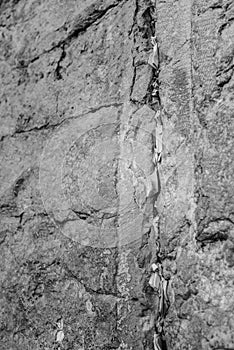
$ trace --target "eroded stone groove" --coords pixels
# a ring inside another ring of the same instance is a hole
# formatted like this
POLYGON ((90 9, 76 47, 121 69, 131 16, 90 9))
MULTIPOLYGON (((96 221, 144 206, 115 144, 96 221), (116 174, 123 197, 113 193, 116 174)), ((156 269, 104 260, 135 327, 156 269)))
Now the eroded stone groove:
POLYGON ((144 335, 143 342, 144 349, 149 349, 162 350, 167 348, 164 331, 164 321, 170 304, 168 294, 168 290, 169 280, 164 278, 163 268, 160 257, 160 243, 159 212, 157 206, 157 200, 160 195, 161 186, 160 171, 161 173, 160 165, 162 161, 162 132, 163 128, 161 116, 162 108, 160 97, 159 83, 160 61, 160 52, 157 39, 156 24, 156 4, 153 2, 141 1, 137 1, 132 32, 134 37, 133 41, 134 45, 133 58, 134 76, 130 95, 131 101, 139 106, 147 104, 154 113, 154 128, 152 140, 152 145, 153 169, 151 177, 151 186, 146 199, 152 207, 153 211, 150 217, 149 207, 146 207, 145 217, 148 227, 144 235, 138 256, 138 263, 141 268, 144 268, 147 275, 145 281, 143 290, 146 300, 143 306, 141 315, 144 335), (142 37, 138 34, 143 31, 143 38, 146 42, 146 48, 139 52, 139 49, 137 45, 142 37), (147 63, 142 52, 147 51, 147 63), (150 65, 151 69, 149 74, 146 64, 150 65), (145 256, 148 247, 150 250, 148 257, 145 256), (150 249, 149 246, 153 239, 153 245, 150 249), (142 83, 144 77, 145 84, 142 83))

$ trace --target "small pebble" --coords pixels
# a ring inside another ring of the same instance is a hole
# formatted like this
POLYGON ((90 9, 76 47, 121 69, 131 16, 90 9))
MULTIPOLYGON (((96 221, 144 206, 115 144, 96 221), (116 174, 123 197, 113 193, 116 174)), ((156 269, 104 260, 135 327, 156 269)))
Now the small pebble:
POLYGON ((64 338, 64 332, 61 330, 57 332, 56 341, 58 342, 62 342, 64 338))

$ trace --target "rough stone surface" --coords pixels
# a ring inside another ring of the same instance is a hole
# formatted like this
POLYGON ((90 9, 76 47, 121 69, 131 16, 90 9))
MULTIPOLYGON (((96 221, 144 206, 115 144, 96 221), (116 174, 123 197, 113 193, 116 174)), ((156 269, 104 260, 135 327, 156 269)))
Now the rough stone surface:
POLYGON ((0 350, 92 350, 124 349, 129 350, 195 350, 234 349, 234 227, 233 173, 234 55, 234 8, 232 0, 24 0, 1 0, 0 5, 0 302, 0 350), (154 65, 148 61, 153 51, 155 55, 154 65))

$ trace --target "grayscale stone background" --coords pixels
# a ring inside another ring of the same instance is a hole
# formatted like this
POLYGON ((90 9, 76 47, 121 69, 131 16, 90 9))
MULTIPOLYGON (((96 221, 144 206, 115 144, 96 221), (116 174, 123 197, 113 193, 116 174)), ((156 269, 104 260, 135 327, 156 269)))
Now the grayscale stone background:
POLYGON ((122 350, 189 350, 234 349, 234 200, 233 191, 234 37, 234 2, 230 0, 119 0, 0 0, 0 350, 122 350), (157 262, 168 285, 169 306, 161 322, 161 344, 155 344, 155 326, 159 319, 160 297, 149 284, 152 262, 157 262), (158 167, 156 193, 150 197, 147 187, 154 169, 155 113, 159 110, 163 126, 162 140, 163 144, 162 159, 158 167), (154 34, 158 39, 159 65, 157 73, 147 62, 152 50, 151 38, 154 34), (152 98, 152 83, 157 85, 156 105, 152 98), (152 223, 155 215, 159 218, 157 231, 152 223))

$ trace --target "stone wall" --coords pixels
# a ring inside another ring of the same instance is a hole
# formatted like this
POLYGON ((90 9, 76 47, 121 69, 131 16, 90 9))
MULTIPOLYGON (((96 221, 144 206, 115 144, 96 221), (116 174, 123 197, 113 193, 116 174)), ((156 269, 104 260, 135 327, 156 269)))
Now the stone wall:
POLYGON ((234 349, 234 299, 233 286, 234 246, 233 156, 233 103, 234 7, 231 0, 1 0, 0 5, 0 208, 0 350, 7 350, 89 350, 125 349, 130 350, 189 350, 234 349))

